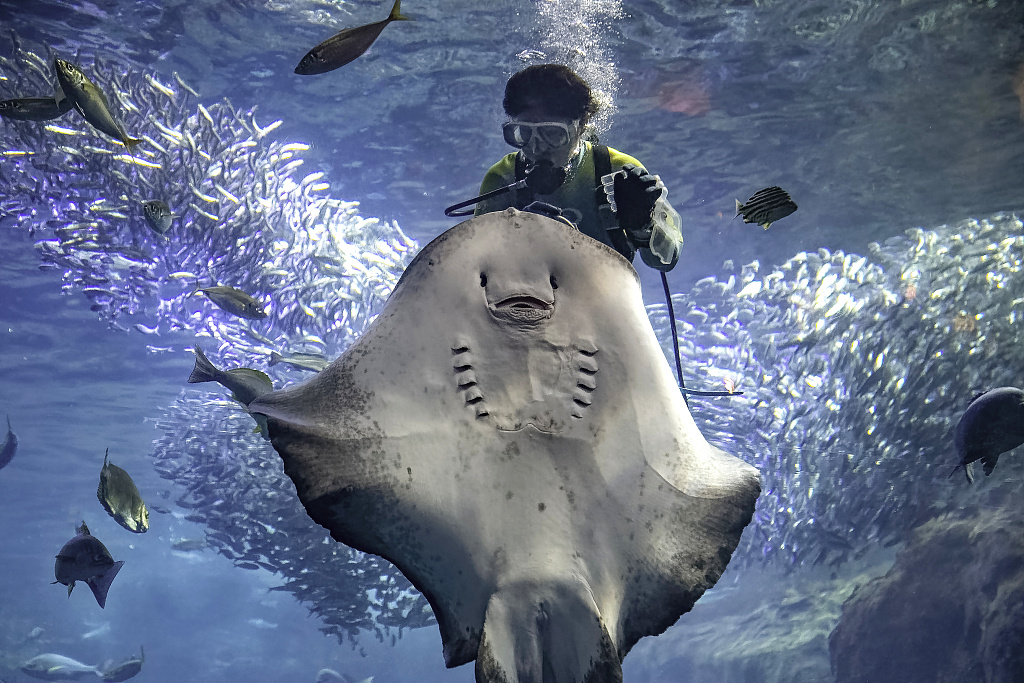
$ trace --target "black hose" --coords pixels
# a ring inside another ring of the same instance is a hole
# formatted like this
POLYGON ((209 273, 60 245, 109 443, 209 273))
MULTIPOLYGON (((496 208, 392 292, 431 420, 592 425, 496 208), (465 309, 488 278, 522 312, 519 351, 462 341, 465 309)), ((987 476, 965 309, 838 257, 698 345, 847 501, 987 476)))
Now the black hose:
POLYGON ((689 408, 688 395, 703 396, 722 396, 743 395, 742 391, 712 391, 690 390, 685 387, 682 371, 675 314, 670 291, 665 271, 661 271, 661 278, 664 290, 670 323, 674 355, 679 387, 686 403, 689 408))
POLYGON ((497 195, 509 192, 514 189, 519 189, 527 184, 525 180, 520 180, 506 186, 491 191, 484 194, 462 202, 449 206, 444 210, 444 214, 449 217, 459 217, 472 215, 475 210, 473 209, 462 211, 458 210, 465 207, 479 203, 479 202, 497 195))

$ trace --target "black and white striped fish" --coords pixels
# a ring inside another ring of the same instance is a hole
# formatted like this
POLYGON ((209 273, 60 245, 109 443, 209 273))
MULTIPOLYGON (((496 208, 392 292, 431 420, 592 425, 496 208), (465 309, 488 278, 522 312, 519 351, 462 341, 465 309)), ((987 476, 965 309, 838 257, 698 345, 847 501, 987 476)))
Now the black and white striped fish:
POLYGON ((758 191, 748 199, 745 204, 736 199, 736 217, 742 215, 745 223, 752 223, 762 225, 766 231, 772 223, 791 214, 797 210, 797 206, 788 193, 777 186, 773 186, 758 191))

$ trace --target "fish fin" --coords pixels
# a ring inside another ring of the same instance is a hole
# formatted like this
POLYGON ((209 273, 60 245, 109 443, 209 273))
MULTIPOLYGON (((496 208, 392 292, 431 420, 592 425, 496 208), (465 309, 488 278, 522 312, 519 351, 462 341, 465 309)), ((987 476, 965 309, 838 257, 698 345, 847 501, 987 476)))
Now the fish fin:
POLYGON ((276 351, 271 351, 270 358, 268 364, 269 366, 273 366, 277 364, 283 360, 283 356, 276 351))
POLYGON ((773 222, 769 221, 762 224, 764 230, 768 230, 772 223, 773 222))
POLYGON ((109 449, 110 448, 106 448, 104 462, 104 468, 106 467, 108 463, 109 449))
POLYGON ((736 207, 736 214, 733 218, 741 216, 743 205, 739 199, 735 199, 736 207))
POLYGON ((193 290, 184 298, 188 298, 195 295, 196 293, 201 291, 202 287, 200 282, 197 278, 193 290))
POLYGON ((981 458, 984 473, 987 476, 991 474, 998 461, 999 453, 988 455, 981 458))
POLYGON ((979 398, 987 393, 986 391, 982 391, 975 394, 970 400, 967 405, 969 406, 970 405, 974 403, 979 398))
POLYGON ((7 418, 8 430, 9 432, 13 432, 12 431, 11 423, 9 418, 9 414, 7 414, 7 418))
POLYGON ((395 0, 395 2, 388 18, 388 20, 392 21, 403 20, 412 20, 409 17, 401 14, 400 5, 401 0, 395 0))
POLYGON ((71 595, 74 587, 75 583, 73 580, 68 586, 68 597, 70 598, 71 595))
POLYGON ((104 608, 108 590, 113 580, 123 565, 125 561, 119 561, 114 563, 102 576, 91 579, 87 582, 101 609, 104 608))
POLYGON ((269 424, 265 415, 258 413, 250 413, 257 424, 253 431, 254 433, 258 432, 266 440, 270 441, 269 430, 269 424))
POLYGON ((216 381, 217 369, 208 359, 197 344, 194 348, 196 356, 195 365, 193 371, 188 379, 188 383, 199 383, 212 381, 216 381))
POLYGON ((966 477, 969 484, 973 483, 975 478, 974 475, 974 470, 973 463, 967 463, 964 467, 966 477))

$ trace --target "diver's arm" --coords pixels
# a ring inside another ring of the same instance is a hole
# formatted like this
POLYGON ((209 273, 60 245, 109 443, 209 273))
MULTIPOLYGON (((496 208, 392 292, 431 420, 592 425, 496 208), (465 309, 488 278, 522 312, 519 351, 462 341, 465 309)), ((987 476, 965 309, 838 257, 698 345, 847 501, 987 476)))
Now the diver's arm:
POLYGON ((625 174, 616 176, 614 191, 618 204, 616 216, 631 246, 639 252, 644 263, 650 267, 660 271, 670 271, 678 261, 682 240, 679 215, 667 202, 667 191, 659 176, 652 176, 640 162, 631 156, 610 149, 613 168, 625 174))

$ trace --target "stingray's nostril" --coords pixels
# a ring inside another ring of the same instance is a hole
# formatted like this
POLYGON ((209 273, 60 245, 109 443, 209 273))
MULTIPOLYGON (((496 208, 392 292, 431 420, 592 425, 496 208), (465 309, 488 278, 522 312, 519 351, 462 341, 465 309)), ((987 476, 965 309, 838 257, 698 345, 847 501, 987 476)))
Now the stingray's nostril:
POLYGON ((556 279, 554 275, 551 275, 549 279, 550 285, 553 290, 554 290, 558 289, 558 285, 556 279))
POLYGON ((486 287, 487 283, 487 278, 486 273, 481 272, 480 275, 480 286, 482 287, 486 287))

